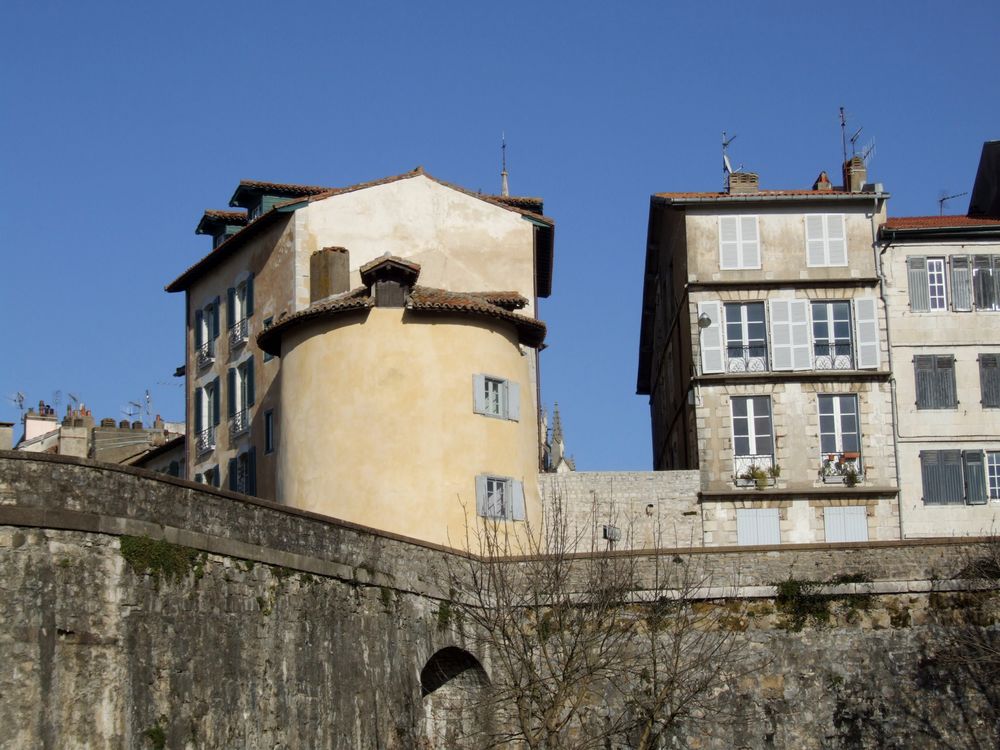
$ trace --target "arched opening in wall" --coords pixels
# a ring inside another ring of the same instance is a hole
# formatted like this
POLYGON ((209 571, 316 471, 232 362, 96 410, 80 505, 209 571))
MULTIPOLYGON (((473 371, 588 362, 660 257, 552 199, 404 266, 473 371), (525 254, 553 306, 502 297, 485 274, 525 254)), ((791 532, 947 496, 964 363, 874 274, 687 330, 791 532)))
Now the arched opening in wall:
POLYGON ((457 647, 447 647, 438 651, 430 658, 421 671, 420 678, 424 725, 422 733, 430 748, 481 748, 481 742, 477 742, 488 729, 490 720, 487 702, 490 681, 486 672, 478 660, 469 652, 457 647))

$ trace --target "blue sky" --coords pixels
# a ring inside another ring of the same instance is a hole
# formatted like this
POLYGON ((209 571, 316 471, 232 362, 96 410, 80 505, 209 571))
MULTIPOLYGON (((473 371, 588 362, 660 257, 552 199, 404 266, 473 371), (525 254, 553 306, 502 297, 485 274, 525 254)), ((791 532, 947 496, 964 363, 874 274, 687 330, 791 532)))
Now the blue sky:
MULTIPOLYGON (((970 190, 983 140, 1000 138, 1000 93, 996 73, 1000 6, 993 2, 824 3, 263 2, 85 3, 12 0, 6 4, 0 39, 0 238, 3 250, 0 289, 6 344, 0 357, 0 422, 19 419, 9 397, 21 390, 29 403, 77 394, 99 417, 115 416, 150 389, 154 410, 170 420, 183 415, 183 390, 172 370, 183 361, 183 299, 162 287, 209 250, 209 239, 192 233, 204 208, 224 208, 239 178, 341 186, 424 166, 432 175, 474 189, 499 190, 499 133, 507 132, 511 192, 542 196, 557 225, 554 293, 540 308, 550 332, 542 366, 544 403, 560 402, 570 452, 583 470, 651 468, 648 403, 634 393, 646 223, 651 192, 720 188, 720 132, 737 133, 732 159, 759 173, 764 188, 809 187, 820 170, 840 173, 839 107, 878 144, 869 175, 891 191, 890 215, 936 214, 940 194, 970 190)), ((953 212, 965 212, 967 197, 951 203, 953 212)))

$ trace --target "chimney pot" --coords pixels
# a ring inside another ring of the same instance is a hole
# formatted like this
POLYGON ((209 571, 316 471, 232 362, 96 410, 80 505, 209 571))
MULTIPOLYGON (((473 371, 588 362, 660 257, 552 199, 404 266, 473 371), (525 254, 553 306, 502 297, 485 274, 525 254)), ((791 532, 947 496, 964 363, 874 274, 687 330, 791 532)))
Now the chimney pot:
POLYGON ((738 194, 747 194, 759 192, 759 174, 751 172, 734 172, 729 175, 729 194, 733 195, 738 194))
POLYGON ((316 302, 333 295, 349 291, 350 287, 349 252, 345 247, 327 247, 313 253, 310 259, 310 302, 316 302))
POLYGON ((867 179, 867 170, 863 159, 856 155, 844 162, 843 169, 843 183, 845 192, 861 192, 864 185, 867 179))

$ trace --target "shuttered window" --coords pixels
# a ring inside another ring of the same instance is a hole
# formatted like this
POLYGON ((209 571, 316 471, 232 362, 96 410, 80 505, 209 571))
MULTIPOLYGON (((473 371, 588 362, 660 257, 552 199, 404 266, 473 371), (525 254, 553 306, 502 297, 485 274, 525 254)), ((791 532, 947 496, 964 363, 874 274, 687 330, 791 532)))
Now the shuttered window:
POLYGON ((928 290, 927 261, 925 257, 914 256, 906 258, 909 298, 911 312, 925 312, 930 310, 930 302, 928 290))
POLYGON ((965 500, 964 494, 965 486, 963 475, 963 459, 961 450, 937 450, 933 451, 921 451, 919 455, 920 459, 923 490, 923 500, 925 504, 964 504, 965 500))
POLYGON ((914 360, 916 395, 916 405, 918 409, 953 409, 957 407, 957 396, 955 376, 955 363, 952 355, 915 355, 914 360))
POLYGON ((1000 408, 1000 354, 980 354, 979 360, 981 387, 981 405, 985 408, 1000 408))
POLYGON ((520 393, 519 384, 497 377, 476 373, 473 377, 474 403, 474 412, 482 415, 518 421, 520 412, 520 393))
POLYGON ((968 311, 972 310, 971 271, 970 260, 969 256, 956 256, 950 257, 951 275, 952 309, 956 311, 968 311))
POLYGON ((720 270, 757 269, 761 268, 759 235, 758 230, 758 220, 756 216, 719 216, 720 270))
POLYGON ((736 397, 732 399, 733 429, 733 444, 735 456, 773 456, 773 443, 770 398, 766 396, 756 396, 752 397, 736 397))
POLYGON ((943 258, 928 258, 927 263, 928 297, 930 310, 934 311, 947 309, 945 262, 943 258))
POLYGON ((860 369, 877 369, 880 364, 880 351, 879 328, 877 314, 877 304, 875 298, 855 298, 854 303, 857 348, 856 367, 860 369))
POLYGON ((765 320, 765 305, 762 301, 751 303, 729 303, 724 306, 726 339, 726 364, 728 372, 767 371, 767 340, 765 320))
POLYGON ((479 516, 501 520, 522 521, 526 519, 526 513, 523 483, 508 477, 503 477, 481 474, 476 477, 476 490, 477 512, 479 516))
POLYGON ((805 216, 806 244, 806 253, 807 265, 811 267, 834 266, 847 266, 846 234, 844 216, 840 214, 811 214, 805 216))
POLYGON ((972 257, 972 282, 975 307, 981 310, 1000 310, 1000 256, 976 255, 972 257))
POLYGON ((867 510, 866 506, 851 506, 835 507, 831 506, 823 509, 826 542, 849 542, 868 541, 867 510))
POLYGON ((780 545, 780 517, 778 508, 762 508, 758 509, 736 509, 737 533, 737 544, 742 545, 780 545))
POLYGON ((989 497, 992 500, 996 500, 1000 501, 1000 452, 986 452, 986 469, 989 497))
POLYGON ((972 450, 963 452, 963 462, 965 485, 965 495, 967 503, 971 505, 986 504, 988 493, 985 466, 985 453, 980 450, 972 450))
POLYGON ((812 368, 812 358, 809 323, 809 302, 805 300, 770 300, 770 305, 772 352, 772 370, 805 370, 812 368))
POLYGON ((851 302, 813 302, 811 308, 814 358, 816 369, 854 369, 854 358, 852 348, 851 302))
POLYGON ((722 305, 717 301, 698 302, 698 316, 699 338, 702 370, 702 374, 721 373, 725 371, 724 351, 721 315, 722 305))

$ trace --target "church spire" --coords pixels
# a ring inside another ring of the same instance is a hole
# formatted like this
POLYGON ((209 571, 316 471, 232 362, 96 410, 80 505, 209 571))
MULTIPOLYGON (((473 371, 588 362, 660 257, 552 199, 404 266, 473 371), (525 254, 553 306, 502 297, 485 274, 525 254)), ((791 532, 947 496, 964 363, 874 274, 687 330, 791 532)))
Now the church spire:
POLYGON ((502 154, 501 189, 501 196, 509 196, 508 175, 506 168, 506 147, 505 134, 502 132, 502 144, 501 148, 502 154))

